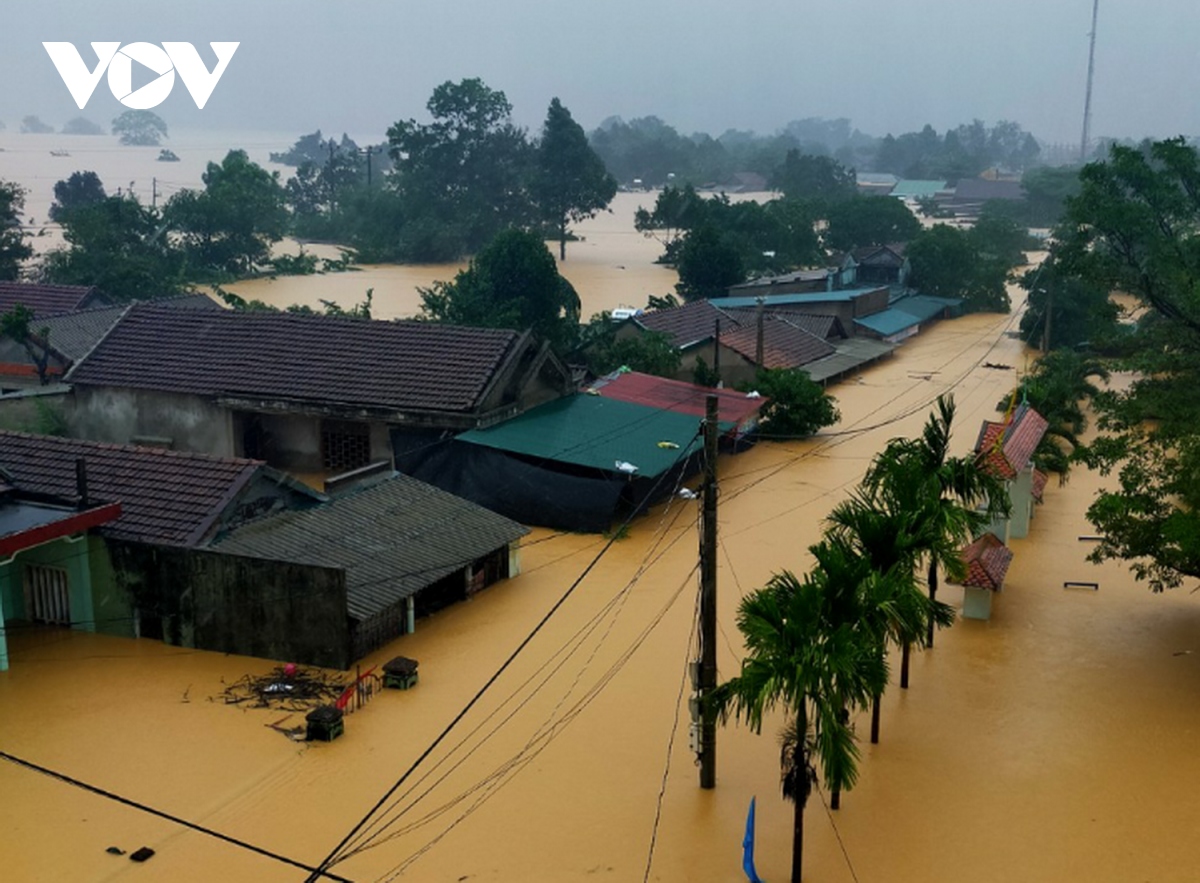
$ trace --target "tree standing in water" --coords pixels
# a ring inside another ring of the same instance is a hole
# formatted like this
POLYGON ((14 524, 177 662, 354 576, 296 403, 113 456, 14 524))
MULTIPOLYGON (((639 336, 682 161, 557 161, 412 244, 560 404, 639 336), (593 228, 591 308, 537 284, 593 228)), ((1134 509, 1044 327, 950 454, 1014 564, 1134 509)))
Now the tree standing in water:
POLYGON ((557 227, 560 249, 560 260, 564 260, 568 223, 577 223, 606 208, 616 193, 616 180, 608 173, 603 162, 590 146, 584 131, 556 97, 551 102, 536 155, 536 165, 531 188, 535 201, 546 219, 557 227))
POLYGON ((805 806, 817 777, 815 761, 820 763, 825 783, 832 791, 851 786, 857 777, 858 752, 845 710, 862 706, 886 679, 886 664, 873 641, 865 640, 863 631, 850 622, 834 619, 830 605, 832 598, 820 581, 808 576, 802 581, 786 570, 741 600, 737 621, 748 651, 738 675, 718 687, 712 698, 723 720, 732 714, 759 734, 765 715, 779 707, 788 719, 782 735, 781 766, 783 796, 794 803, 793 851, 791 880, 796 883, 801 880, 805 806))

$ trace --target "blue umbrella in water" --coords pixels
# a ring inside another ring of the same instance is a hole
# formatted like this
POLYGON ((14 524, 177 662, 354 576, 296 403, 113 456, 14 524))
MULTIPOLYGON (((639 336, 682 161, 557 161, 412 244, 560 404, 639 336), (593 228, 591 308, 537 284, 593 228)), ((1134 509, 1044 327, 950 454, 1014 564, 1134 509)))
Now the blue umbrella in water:
POLYGON ((743 868, 750 883, 764 883, 757 874, 754 863, 755 812, 755 798, 752 798, 750 803, 743 842, 743 868))

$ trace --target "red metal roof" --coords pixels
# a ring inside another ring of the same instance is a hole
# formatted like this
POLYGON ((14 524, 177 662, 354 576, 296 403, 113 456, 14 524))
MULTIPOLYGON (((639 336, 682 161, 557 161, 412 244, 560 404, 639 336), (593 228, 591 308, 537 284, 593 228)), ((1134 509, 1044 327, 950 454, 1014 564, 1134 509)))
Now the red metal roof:
POLYGON ((604 397, 702 418, 705 414, 707 396, 715 393, 718 397, 719 421, 740 424, 754 417, 767 399, 761 398, 748 398, 746 394, 726 389, 713 389, 689 383, 636 372, 627 372, 599 380, 591 387, 604 397))
POLYGON ((29 548, 115 521, 121 516, 121 505, 117 503, 110 503, 82 511, 63 510, 62 517, 16 532, 0 537, 0 556, 7 557, 29 548))
POLYGON ((989 589, 993 591, 1000 590, 1014 554, 994 534, 986 533, 961 550, 960 556, 967 569, 967 575, 962 584, 966 587, 989 589))

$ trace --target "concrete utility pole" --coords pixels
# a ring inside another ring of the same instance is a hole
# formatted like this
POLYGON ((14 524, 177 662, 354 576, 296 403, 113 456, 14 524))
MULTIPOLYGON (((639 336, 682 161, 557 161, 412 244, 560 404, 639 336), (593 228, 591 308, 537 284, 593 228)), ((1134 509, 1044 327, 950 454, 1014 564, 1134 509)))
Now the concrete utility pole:
POLYGON ((711 696, 717 685, 716 646, 717 622, 717 468, 719 423, 718 396, 710 393, 706 400, 706 414, 704 424, 704 468, 702 529, 700 553, 700 620, 699 709, 701 718, 699 751, 700 769, 700 787, 707 789, 715 788, 716 758, 716 714, 711 705, 711 696))
POLYGON ((1093 0, 1092 25, 1090 35, 1090 42, 1085 102, 1081 146, 1080 163, 1087 163, 1090 136, 1091 108, 1094 68, 1094 60, 1099 0, 1093 0))

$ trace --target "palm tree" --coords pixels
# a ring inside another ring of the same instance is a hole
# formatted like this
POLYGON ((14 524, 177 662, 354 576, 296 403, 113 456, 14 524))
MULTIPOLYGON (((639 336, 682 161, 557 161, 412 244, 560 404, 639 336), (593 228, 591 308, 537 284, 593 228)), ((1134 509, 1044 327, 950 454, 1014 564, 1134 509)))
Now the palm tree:
POLYGON ((815 763, 819 761, 827 788, 851 788, 857 777, 858 749, 843 709, 863 706, 887 677, 885 661, 854 623, 834 620, 835 600, 821 581, 810 576, 802 580, 787 571, 774 575, 767 585, 742 598, 736 622, 744 637, 747 652, 738 675, 718 687, 712 698, 723 721, 731 714, 760 734, 764 716, 779 707, 789 719, 782 738, 781 770, 784 797, 795 804, 791 881, 800 882, 803 847, 803 812, 817 775, 815 763))
MULTIPOLYGON (((936 600, 939 567, 961 577, 962 564, 957 551, 994 517, 1008 514, 1010 504, 1003 482, 981 468, 973 457, 950 457, 949 448, 955 408, 952 396, 938 396, 935 413, 930 414, 919 439, 893 439, 875 459, 864 478, 864 490, 886 501, 889 506, 917 514, 922 523, 920 533, 925 544, 920 557, 927 562, 927 582, 930 600, 936 600)), ((901 688, 908 687, 909 644, 903 647, 901 688)), ((925 646, 933 647, 935 620, 928 620, 925 646)))
MULTIPOLYGON (((954 609, 920 592, 915 572, 918 561, 928 549, 938 548, 939 537, 935 534, 929 514, 917 508, 897 505, 897 499, 881 490, 871 493, 860 489, 832 510, 825 541, 812 549, 818 560, 817 573, 829 574, 831 578, 860 584, 858 617, 861 626, 874 636, 880 655, 885 656, 889 642, 905 648, 926 643, 928 623, 946 626, 954 621, 954 609)), ((886 682, 872 698, 871 743, 879 741, 881 695, 886 682)))

